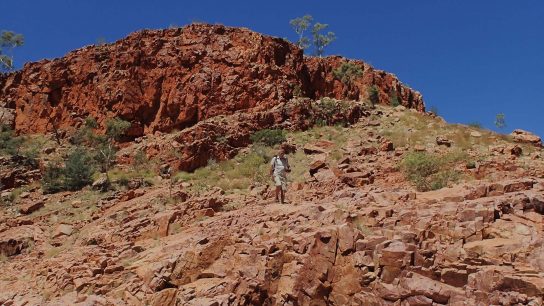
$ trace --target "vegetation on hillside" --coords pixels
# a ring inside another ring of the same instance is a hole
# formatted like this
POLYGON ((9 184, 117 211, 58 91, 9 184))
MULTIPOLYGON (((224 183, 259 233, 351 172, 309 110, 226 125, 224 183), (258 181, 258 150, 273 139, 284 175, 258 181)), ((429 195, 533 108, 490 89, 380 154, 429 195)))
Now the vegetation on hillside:
POLYGON ((12 49, 24 45, 24 39, 23 35, 15 33, 11 31, 2 31, 0 34, 0 71, 7 71, 12 70, 14 66, 13 61, 13 57, 9 54, 12 49))
POLYGON ((506 120, 505 115, 504 113, 500 113, 496 115, 494 123, 496 127, 500 129, 504 129, 506 126, 506 120))
POLYGON ((259 144, 267 146, 272 146, 280 144, 286 141, 286 132, 282 130, 278 129, 264 129, 254 133, 250 137, 251 141, 255 144, 259 144))
POLYGON ((106 123, 106 132, 104 135, 96 134, 94 130, 98 127, 98 123, 91 116, 85 120, 84 125, 70 138, 74 148, 64 160, 47 164, 42 180, 42 187, 45 193, 52 193, 67 190, 78 190, 92 183, 95 171, 98 170, 106 175, 106 184, 110 183, 109 173, 112 166, 114 165, 117 151, 117 147, 116 143, 121 139, 125 132, 130 127, 130 123, 118 118, 109 119, 106 123))
POLYGON ((376 85, 373 85, 367 88, 367 93, 368 99, 372 106, 374 106, 379 103, 379 93, 378 89, 376 85))
POLYGON ((19 153, 20 148, 24 138, 17 137, 12 129, 8 126, 2 125, 0 128, 0 154, 5 155, 15 155, 19 153))
POLYGON ((424 152, 412 152, 405 155, 401 163, 401 167, 408 180, 412 182, 418 191, 427 191, 440 189, 446 187, 449 183, 458 181, 461 177, 461 173, 453 169, 456 163, 467 159, 467 155, 459 152, 451 153, 444 155, 432 154, 424 152))
POLYGON ((317 22, 312 25, 313 19, 312 15, 304 15, 303 17, 299 17, 291 20, 290 23, 291 26, 297 35, 297 40, 295 44, 304 50, 308 48, 312 45, 314 50, 314 55, 319 56, 323 56, 326 47, 336 39, 335 33, 330 31, 326 33, 323 32, 328 28, 328 24, 324 24, 317 22), (306 38, 305 34, 309 28, 311 36, 306 38))
POLYGON ((333 70, 333 74, 335 78, 339 80, 343 83, 347 85, 351 84, 354 80, 362 76, 363 75, 363 71, 361 67, 361 66, 351 62, 343 62, 340 66, 333 70))
MULTIPOLYGON (((211 160, 206 167, 200 168, 191 173, 187 172, 179 172, 174 176, 174 180, 192 183, 192 189, 199 190, 206 190, 216 186, 228 192, 247 192, 250 186, 270 184, 271 180, 269 173, 271 159, 277 153, 278 143, 270 144, 256 143, 247 151, 240 153, 234 159, 219 162, 211 160)), ((330 162, 336 162, 342 158, 341 148, 345 145, 349 137, 343 128, 336 126, 323 126, 304 131, 293 132, 282 131, 289 143, 301 148, 304 144, 320 140, 327 140, 332 142, 336 145, 331 152, 330 162)), ((289 175, 290 182, 303 182, 306 178, 308 171, 308 165, 313 157, 306 155, 302 150, 298 150, 289 156, 292 171, 289 175)))
POLYGON ((304 34, 306 31, 310 26, 314 18, 310 15, 305 15, 302 17, 300 17, 290 20, 290 24, 293 29, 298 36, 298 40, 295 43, 298 47, 304 50, 308 48, 310 46, 310 42, 309 38, 305 37, 304 34))

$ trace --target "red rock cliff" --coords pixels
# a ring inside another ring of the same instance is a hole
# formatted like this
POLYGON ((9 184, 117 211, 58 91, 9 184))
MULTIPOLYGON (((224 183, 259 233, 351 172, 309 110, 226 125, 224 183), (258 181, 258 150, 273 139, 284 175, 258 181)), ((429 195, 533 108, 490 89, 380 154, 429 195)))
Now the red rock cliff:
POLYGON ((0 104, 3 114, 14 113, 14 118, 10 120, 9 115, 3 116, 20 133, 44 133, 54 128, 69 129, 77 126, 89 115, 95 117, 102 126, 107 118, 118 116, 133 123, 132 137, 157 131, 166 132, 191 126, 201 120, 222 114, 230 114, 239 110, 263 110, 291 99, 295 88, 299 88, 307 97, 316 98, 327 96, 342 99, 365 100, 368 87, 375 84, 379 90, 380 103, 389 103, 389 92, 396 91, 402 105, 424 111, 424 103, 419 93, 401 84, 395 76, 373 68, 361 61, 353 61, 363 68, 363 76, 348 86, 333 78, 332 70, 346 60, 340 57, 315 58, 303 56, 303 51, 285 40, 262 35, 245 29, 215 25, 196 24, 178 29, 140 31, 110 45, 85 47, 74 51, 61 58, 26 64, 22 70, 0 77, 0 104))

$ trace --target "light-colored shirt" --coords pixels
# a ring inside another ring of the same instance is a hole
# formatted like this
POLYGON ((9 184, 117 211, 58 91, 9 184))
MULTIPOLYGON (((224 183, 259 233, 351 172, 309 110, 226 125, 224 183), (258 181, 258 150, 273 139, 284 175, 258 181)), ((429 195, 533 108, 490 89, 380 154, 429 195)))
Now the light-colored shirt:
POLYGON ((286 171, 286 169, 290 169, 290 168, 287 157, 280 158, 279 156, 275 156, 272 158, 271 165, 274 170, 274 175, 285 175, 286 171))

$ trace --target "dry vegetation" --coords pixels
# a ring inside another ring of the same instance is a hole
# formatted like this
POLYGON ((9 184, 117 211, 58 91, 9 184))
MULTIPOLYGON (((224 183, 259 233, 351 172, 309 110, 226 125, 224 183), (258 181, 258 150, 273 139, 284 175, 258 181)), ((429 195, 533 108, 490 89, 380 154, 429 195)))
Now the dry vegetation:
MULTIPOLYGON (((440 118, 407 110, 391 112, 391 107, 378 106, 378 111, 391 114, 387 116, 372 115, 369 120, 380 120, 381 126, 372 128, 376 133, 393 142, 396 148, 406 148, 408 152, 398 166, 408 180, 420 191, 435 190, 463 181, 473 179, 456 169, 470 167, 477 163, 488 160, 492 154, 491 147, 501 145, 511 145, 512 141, 509 136, 498 134, 474 125, 448 124, 440 118), (453 144, 449 149, 440 148, 435 144, 438 136, 451 140, 453 144), (428 153, 416 153, 411 151, 417 146, 424 147, 428 153)), ((217 186, 229 193, 246 193, 251 185, 270 184, 269 169, 269 161, 276 154, 277 146, 258 144, 251 147, 237 155, 234 159, 220 162, 210 160, 207 166, 196 170, 192 173, 180 172, 175 175, 175 180, 191 183, 191 189, 202 191, 217 186)), ((345 154, 345 145, 349 142, 366 142, 368 128, 363 123, 347 128, 339 126, 317 126, 307 131, 286 133, 287 141, 296 145, 298 150, 289 156, 292 171, 289 176, 290 182, 304 182, 307 178, 308 165, 312 162, 312 157, 304 154, 301 148, 306 144, 320 140, 328 140, 335 144, 329 155, 328 161, 333 167, 345 154)), ((535 150, 531 145, 522 145, 524 154, 528 155, 535 150)))
MULTIPOLYGON (((191 183, 193 189, 200 191, 207 190, 216 186, 228 192, 245 193, 250 186, 257 184, 268 184, 271 180, 269 174, 270 167, 269 162, 278 150, 278 146, 256 144, 240 153, 234 159, 218 162, 210 160, 207 166, 198 169, 191 173, 183 172, 176 173, 173 180, 191 183)), ((289 155, 289 160, 292 170, 288 178, 292 182, 303 182, 308 171, 308 166, 312 158, 304 154, 301 148, 306 144, 319 140, 327 140, 336 144, 330 154, 331 162, 338 161, 343 155, 342 148, 350 137, 347 129, 339 126, 323 126, 300 132, 289 132, 285 135, 289 142, 296 145, 299 149, 294 153, 289 155)))

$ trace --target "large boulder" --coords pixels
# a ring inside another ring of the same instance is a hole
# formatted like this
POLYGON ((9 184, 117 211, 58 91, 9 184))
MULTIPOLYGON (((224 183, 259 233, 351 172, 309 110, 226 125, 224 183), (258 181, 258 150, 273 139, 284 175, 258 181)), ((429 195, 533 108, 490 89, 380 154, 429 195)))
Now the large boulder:
POLYGON ((511 134, 511 135, 516 142, 533 144, 534 145, 540 147, 542 147, 542 142, 540 137, 530 132, 523 130, 519 129, 515 129, 511 134))
POLYGON ((12 256, 20 254, 25 250, 30 248, 34 243, 35 241, 39 240, 43 233, 39 227, 28 225, 30 226, 21 226, 12 228, 6 231, 0 233, 0 255, 8 256, 12 256))

